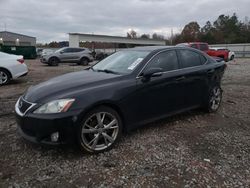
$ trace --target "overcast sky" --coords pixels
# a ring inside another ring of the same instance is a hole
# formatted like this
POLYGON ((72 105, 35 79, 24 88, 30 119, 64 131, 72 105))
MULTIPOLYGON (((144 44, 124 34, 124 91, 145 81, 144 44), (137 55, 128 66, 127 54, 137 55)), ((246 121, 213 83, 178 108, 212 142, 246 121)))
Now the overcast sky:
POLYGON ((125 36, 129 29, 133 29, 140 34, 147 33, 151 34, 155 32, 169 37, 172 28, 175 33, 180 32, 184 25, 192 21, 197 21, 202 27, 208 19, 213 21, 221 14, 232 14, 236 12, 240 19, 244 21, 245 16, 250 17, 250 0, 173 0, 86 0, 0 0, 0 31, 5 29, 6 24, 6 30, 36 37, 38 42, 45 42, 63 40, 68 40, 68 32, 75 32, 123 36, 125 36))

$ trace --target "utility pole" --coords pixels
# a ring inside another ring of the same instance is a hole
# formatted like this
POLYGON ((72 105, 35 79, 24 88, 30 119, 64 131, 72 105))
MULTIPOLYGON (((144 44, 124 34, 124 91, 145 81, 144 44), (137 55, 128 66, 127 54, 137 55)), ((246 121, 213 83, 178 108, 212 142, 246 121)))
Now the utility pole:
POLYGON ((171 45, 173 45, 173 29, 171 27, 171 45))

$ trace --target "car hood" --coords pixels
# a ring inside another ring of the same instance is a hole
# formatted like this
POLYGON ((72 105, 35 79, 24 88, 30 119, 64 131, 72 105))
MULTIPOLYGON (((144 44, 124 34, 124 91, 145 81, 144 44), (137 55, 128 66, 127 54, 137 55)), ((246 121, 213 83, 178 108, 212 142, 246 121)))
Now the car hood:
POLYGON ((94 87, 98 87, 100 85, 107 83, 112 82, 113 78, 120 77, 121 75, 110 74, 101 72, 95 72, 91 70, 85 70, 83 71, 75 72, 56 77, 49 80, 41 83, 35 86, 30 87, 26 93, 25 92, 24 99, 26 100, 33 103, 42 103, 61 98, 68 97, 73 93, 75 94, 78 90, 82 91, 87 90, 94 87))

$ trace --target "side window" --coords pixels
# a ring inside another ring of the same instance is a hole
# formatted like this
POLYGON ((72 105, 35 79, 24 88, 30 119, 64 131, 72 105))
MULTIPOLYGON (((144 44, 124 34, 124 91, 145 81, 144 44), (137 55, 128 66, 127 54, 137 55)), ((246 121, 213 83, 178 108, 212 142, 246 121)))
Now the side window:
POLYGON ((162 68, 163 70, 163 72, 168 71, 174 70, 178 69, 178 61, 175 49, 170 51, 162 52, 154 57, 148 65, 146 69, 154 67, 155 68, 162 68))
POLYGON ((74 48, 74 52, 80 52, 84 51, 84 49, 78 48, 74 48))
POLYGON ((206 58, 202 55, 200 55, 201 64, 205 64, 207 62, 207 58, 206 58))
POLYGON ((200 50, 203 51, 207 51, 208 50, 208 46, 205 44, 200 44, 200 50))
MULTIPOLYGON (((182 68, 184 68, 198 66, 202 64, 201 60, 202 56, 198 53, 194 52, 190 50, 179 50, 180 57, 182 66, 182 68)), ((204 59, 203 60, 204 62, 204 59)))
POLYGON ((73 51, 72 48, 67 48, 62 51, 65 53, 71 53, 73 51))

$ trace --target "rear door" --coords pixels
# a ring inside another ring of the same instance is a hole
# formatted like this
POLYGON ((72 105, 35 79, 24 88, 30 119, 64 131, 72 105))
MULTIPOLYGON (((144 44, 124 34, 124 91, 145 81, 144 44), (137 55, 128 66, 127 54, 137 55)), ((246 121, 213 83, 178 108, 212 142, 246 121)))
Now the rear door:
POLYGON ((206 67, 204 67, 207 62, 207 58, 200 53, 199 53, 190 49, 178 49, 177 52, 180 63, 181 68, 179 72, 182 76, 183 77, 179 81, 180 92, 182 92, 183 93, 182 98, 182 108, 190 108, 201 105, 202 104, 203 96, 204 96, 206 92, 207 78, 207 72, 203 69, 206 67))
POLYGON ((85 49, 83 48, 74 48, 74 54, 72 58, 74 61, 78 61, 81 59, 83 52, 84 54, 85 49))

